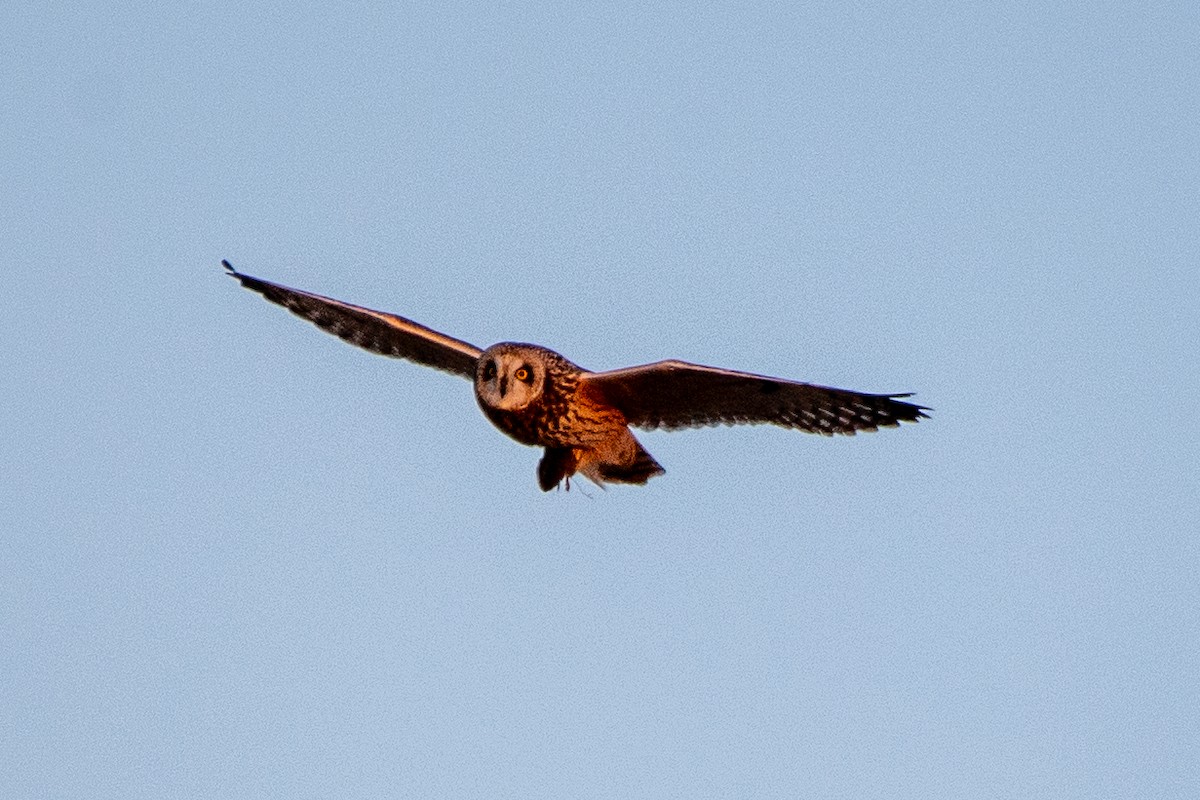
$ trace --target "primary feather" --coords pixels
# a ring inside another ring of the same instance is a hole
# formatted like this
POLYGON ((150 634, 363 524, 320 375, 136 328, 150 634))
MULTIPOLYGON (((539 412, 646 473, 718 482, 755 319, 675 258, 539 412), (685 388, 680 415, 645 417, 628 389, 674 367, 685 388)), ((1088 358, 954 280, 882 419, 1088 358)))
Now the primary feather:
POLYGON ((443 334, 404 317, 349 304, 326 297, 298 290, 240 273, 227 261, 221 261, 225 269, 245 287, 350 343, 379 354, 406 359, 427 366, 446 371, 473 380, 480 349, 468 343, 443 334))
POLYGON ((588 388, 623 413, 629 424, 644 429, 672 429, 727 424, 770 424, 828 435, 874 430, 925 417, 925 408, 899 400, 907 394, 867 394, 671 360, 622 369, 588 374, 582 379, 588 388))

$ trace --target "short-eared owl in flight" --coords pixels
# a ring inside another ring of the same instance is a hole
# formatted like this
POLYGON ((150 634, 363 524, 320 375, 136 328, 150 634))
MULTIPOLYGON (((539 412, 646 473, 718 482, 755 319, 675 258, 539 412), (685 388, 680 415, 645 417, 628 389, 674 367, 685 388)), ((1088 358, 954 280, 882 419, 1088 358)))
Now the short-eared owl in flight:
POLYGON ((546 492, 578 472, 601 486, 607 482, 641 484, 664 471, 630 431, 630 427, 671 429, 727 424, 770 424, 828 435, 870 431, 925 417, 925 408, 899 400, 907 394, 867 394, 671 360, 602 372, 586 371, 552 350, 537 345, 505 342, 482 349, 396 315, 364 308, 241 274, 224 260, 224 268, 245 287, 348 342, 371 351, 443 370, 473 381, 476 398, 485 415, 502 431, 521 443, 545 448, 537 470, 539 486, 546 492))

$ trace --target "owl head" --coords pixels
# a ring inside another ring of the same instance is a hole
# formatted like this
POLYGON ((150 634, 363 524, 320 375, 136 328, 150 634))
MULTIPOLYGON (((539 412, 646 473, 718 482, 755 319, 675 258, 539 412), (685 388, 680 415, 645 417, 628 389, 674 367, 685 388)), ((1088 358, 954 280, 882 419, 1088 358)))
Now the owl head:
POLYGON ((547 379, 549 363, 547 356, 550 351, 536 345, 506 342, 491 346, 480 355, 476 366, 475 389, 478 398, 485 406, 507 411, 515 411, 527 407, 541 396, 547 379))

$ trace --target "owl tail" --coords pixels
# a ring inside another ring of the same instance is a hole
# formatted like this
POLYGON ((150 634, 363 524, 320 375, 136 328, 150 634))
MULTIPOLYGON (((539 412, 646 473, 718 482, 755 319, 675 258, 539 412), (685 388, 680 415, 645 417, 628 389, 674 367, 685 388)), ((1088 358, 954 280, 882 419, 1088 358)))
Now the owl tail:
POLYGON ((596 474, 580 466, 585 475, 599 483, 604 482, 613 482, 643 485, 651 478, 666 472, 630 432, 629 441, 633 446, 632 457, 620 460, 610 459, 601 460, 592 467, 596 474))
POLYGON ((601 487, 608 482, 643 485, 652 477, 663 474, 664 470, 636 439, 626 430, 627 440, 623 436, 616 453, 605 447, 597 449, 577 449, 566 447, 547 447, 538 466, 538 479, 540 488, 544 491, 549 491, 565 479, 569 489, 569 479, 577 471, 601 487))

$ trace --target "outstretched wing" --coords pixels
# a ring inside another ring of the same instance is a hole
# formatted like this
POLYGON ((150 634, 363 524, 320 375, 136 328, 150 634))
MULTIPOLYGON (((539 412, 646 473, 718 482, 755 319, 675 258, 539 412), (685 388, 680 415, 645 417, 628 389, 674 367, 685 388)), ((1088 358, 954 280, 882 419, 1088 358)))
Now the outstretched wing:
POLYGON ((670 360, 629 368, 586 374, 582 379, 583 389, 623 413, 629 424, 643 429, 696 427, 724 424, 770 424, 828 435, 874 430, 926 417, 926 408, 899 400, 908 394, 867 394, 670 360))
POLYGON ((294 289, 239 273, 226 261, 221 261, 228 273, 247 288, 350 343, 379 354, 406 359, 427 366, 457 374, 473 381, 477 359, 482 351, 469 343, 450 337, 402 317, 349 304, 318 295, 294 289))

